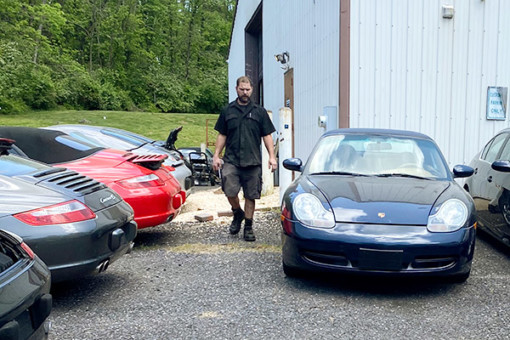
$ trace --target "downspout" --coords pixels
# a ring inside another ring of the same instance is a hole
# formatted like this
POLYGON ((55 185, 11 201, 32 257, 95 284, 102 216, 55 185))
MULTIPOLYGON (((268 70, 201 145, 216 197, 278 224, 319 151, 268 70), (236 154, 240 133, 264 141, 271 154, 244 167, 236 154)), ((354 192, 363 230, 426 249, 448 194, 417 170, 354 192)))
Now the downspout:
POLYGON ((340 0, 340 18, 339 22, 340 26, 339 37, 340 35, 339 50, 339 98, 339 115, 338 119, 340 128, 348 128, 350 125, 349 100, 350 84, 350 0, 340 0))

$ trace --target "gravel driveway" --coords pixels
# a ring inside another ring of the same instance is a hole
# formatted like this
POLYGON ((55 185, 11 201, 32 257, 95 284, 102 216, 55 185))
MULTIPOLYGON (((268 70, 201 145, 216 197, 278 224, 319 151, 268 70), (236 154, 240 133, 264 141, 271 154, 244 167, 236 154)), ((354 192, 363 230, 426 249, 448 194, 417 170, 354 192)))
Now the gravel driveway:
POLYGON ((53 324, 50 339, 316 339, 390 339, 419 338, 442 339, 508 339, 510 335, 510 252, 500 248, 482 238, 477 241, 474 265, 471 277, 463 284, 448 284, 429 280, 411 281, 382 281, 378 279, 355 280, 338 277, 319 277, 307 279, 290 279, 285 277, 281 269, 279 214, 275 211, 257 211, 255 216, 257 242, 247 244, 238 236, 229 236, 227 230, 228 221, 219 219, 211 222, 175 222, 159 227, 140 231, 134 251, 111 265, 106 273, 54 286, 54 308, 50 317, 53 324))

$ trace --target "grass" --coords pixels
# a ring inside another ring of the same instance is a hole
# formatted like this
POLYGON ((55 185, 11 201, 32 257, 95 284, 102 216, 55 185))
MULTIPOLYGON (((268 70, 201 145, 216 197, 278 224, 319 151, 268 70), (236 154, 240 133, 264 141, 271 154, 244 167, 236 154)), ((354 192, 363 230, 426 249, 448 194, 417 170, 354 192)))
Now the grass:
MULTIPOLYGON (((281 246, 265 244, 247 244, 243 245, 231 243, 227 244, 207 244, 197 243, 191 244, 187 243, 181 245, 165 247, 166 251, 170 253, 197 254, 209 254, 232 253, 248 252, 267 253, 277 253, 281 252, 281 246)), ((161 248, 161 245, 141 245, 137 244, 134 249, 136 251, 148 251, 161 248)))
POLYGON ((209 147, 214 151, 214 144, 217 134, 214 130, 214 125, 218 117, 218 114, 173 114, 142 112, 102 111, 68 111, 32 111, 20 114, 12 115, 0 115, 0 125, 17 126, 40 127, 61 124, 83 124, 113 127, 119 128, 134 132, 159 140, 166 140, 170 130, 182 125, 183 129, 178 136, 176 147, 195 146, 200 146, 201 143, 206 143, 206 132, 208 129, 209 135, 209 147))
POLYGON ((178 246, 172 247, 167 247, 167 251, 173 253, 201 254, 235 253, 244 252, 264 252, 277 253, 281 252, 281 247, 273 245, 263 244, 258 244, 254 246, 246 246, 235 244, 183 244, 178 246))

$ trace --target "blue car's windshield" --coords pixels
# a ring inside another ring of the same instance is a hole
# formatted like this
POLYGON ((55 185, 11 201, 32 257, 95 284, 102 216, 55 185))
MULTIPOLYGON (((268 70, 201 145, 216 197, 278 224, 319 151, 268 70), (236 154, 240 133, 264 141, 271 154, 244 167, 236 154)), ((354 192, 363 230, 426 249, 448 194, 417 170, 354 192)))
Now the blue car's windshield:
POLYGON ((306 171, 310 174, 347 173, 375 176, 397 176, 432 179, 449 179, 449 171, 437 146, 431 140, 394 136, 346 134, 328 136, 320 140, 309 160, 306 171))

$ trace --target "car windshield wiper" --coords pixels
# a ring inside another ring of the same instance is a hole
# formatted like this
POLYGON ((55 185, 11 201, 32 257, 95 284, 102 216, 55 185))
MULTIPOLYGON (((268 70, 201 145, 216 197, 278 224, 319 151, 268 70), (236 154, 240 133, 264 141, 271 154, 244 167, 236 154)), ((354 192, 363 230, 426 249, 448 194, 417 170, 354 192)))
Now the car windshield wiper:
POLYGON ((431 180, 431 178, 424 177, 415 175, 399 173, 389 173, 385 174, 377 174, 373 176, 382 177, 402 177, 420 179, 427 180, 431 180))
POLYGON ((324 171, 322 172, 316 172, 309 174, 312 175, 339 175, 356 176, 369 176, 369 175, 358 173, 349 172, 339 171, 324 171))

